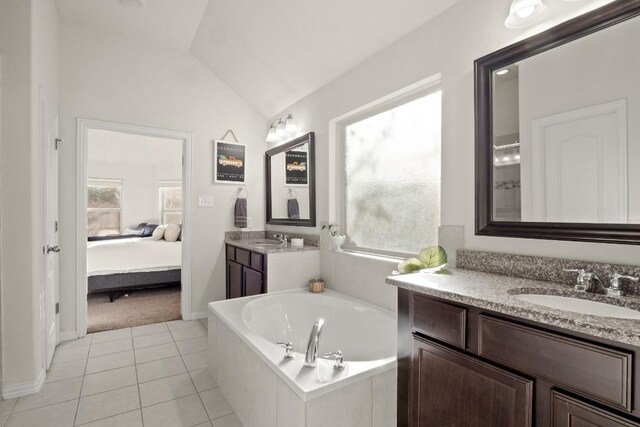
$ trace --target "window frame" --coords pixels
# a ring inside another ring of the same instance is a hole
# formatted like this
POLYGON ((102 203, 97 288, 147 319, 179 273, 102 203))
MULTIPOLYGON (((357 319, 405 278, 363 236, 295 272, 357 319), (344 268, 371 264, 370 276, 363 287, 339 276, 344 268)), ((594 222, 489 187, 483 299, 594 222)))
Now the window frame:
POLYGON ((182 206, 180 209, 164 209, 164 203, 163 188, 179 188, 184 196, 184 189, 182 181, 170 180, 159 180, 158 183, 158 191, 159 213, 159 221, 162 225, 166 224, 164 221, 164 217, 165 213, 176 213, 178 212, 182 214, 182 218, 184 221, 184 199, 183 197, 182 206))
MULTIPOLYGON (((119 215, 119 224, 120 222, 119 232, 123 233, 123 193, 124 183, 123 179, 111 178, 87 178, 87 198, 88 196, 89 187, 107 187, 114 186, 120 188, 120 208, 90 208, 87 201, 87 219, 88 217, 90 212, 117 212, 119 215)), ((89 234, 88 223, 88 219, 86 226, 87 230, 87 235, 89 234)))
MULTIPOLYGON (((415 256, 415 253, 396 251, 391 251, 360 246, 353 244, 347 232, 347 208, 346 195, 347 191, 346 156, 346 129, 349 125, 359 122, 368 118, 437 92, 442 92, 441 80, 439 74, 423 80, 366 105, 330 122, 330 127, 335 127, 334 138, 336 150, 335 154, 337 159, 336 173, 336 208, 335 217, 340 225, 340 232, 347 235, 345 242, 342 246, 342 251, 362 254, 368 256, 385 258, 396 261, 415 256)), ((442 144, 442 119, 441 121, 441 146, 442 144)), ((441 94, 441 104, 444 98, 441 94)))

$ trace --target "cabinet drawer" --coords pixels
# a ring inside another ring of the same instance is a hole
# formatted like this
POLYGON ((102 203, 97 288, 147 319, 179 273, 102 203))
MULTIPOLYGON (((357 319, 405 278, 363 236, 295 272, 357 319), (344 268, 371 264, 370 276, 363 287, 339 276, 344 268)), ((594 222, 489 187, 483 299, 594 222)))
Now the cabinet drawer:
POLYGON ((229 260, 235 260, 235 252, 236 248, 235 247, 230 245, 226 245, 226 259, 229 260))
POLYGON ((251 263, 250 267, 255 270, 260 271, 264 271, 263 266, 263 255, 261 254, 252 252, 251 255, 251 263))
POLYGON ((564 388, 577 392, 610 405, 630 411, 631 407, 632 363, 632 353, 605 347, 493 318, 482 315, 479 318, 479 354, 483 357, 544 379, 564 388))
POLYGON ((235 253, 235 261, 245 266, 250 267, 250 256, 251 252, 247 250, 236 248, 235 253))
POLYGON ((422 297, 418 295, 414 295, 413 304, 412 327, 419 333, 442 341, 460 348, 464 349, 466 342, 465 336, 466 328, 466 309, 426 298, 422 297))
POLYGON ((552 408, 552 427, 559 427, 598 426, 605 427, 639 427, 640 424, 626 420, 616 415, 609 412, 572 398, 554 390, 551 394, 552 408))

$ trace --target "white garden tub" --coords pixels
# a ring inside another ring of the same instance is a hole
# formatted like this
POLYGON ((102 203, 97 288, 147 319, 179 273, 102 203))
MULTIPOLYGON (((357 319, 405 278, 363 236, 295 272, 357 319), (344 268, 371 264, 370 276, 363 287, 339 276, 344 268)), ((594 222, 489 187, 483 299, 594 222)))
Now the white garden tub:
POLYGON ((324 422, 316 425, 349 426, 390 426, 395 424, 396 321, 395 314, 332 291, 316 295, 303 289, 209 303, 209 318, 210 370, 243 423, 245 427, 283 426, 315 426, 314 408, 320 404, 324 422), (318 319, 325 319, 320 341, 319 354, 341 350, 347 365, 344 371, 334 371, 332 360, 318 358, 318 368, 307 368, 303 366, 307 342, 311 328, 318 319), (286 351, 275 342, 293 342, 295 350, 295 358, 286 361, 283 357, 286 351), (327 423, 327 416, 332 419, 332 423, 327 423), (331 418, 335 411, 336 421, 331 418), (265 399, 274 401, 265 404, 265 399))

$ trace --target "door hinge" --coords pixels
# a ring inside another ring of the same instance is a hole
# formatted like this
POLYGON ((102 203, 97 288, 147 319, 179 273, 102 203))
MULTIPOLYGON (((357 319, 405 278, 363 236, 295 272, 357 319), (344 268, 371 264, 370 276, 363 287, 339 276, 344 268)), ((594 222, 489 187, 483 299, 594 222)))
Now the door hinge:
POLYGON ((58 150, 60 146, 60 145, 63 141, 62 139, 58 138, 55 139, 55 144, 54 146, 56 150, 58 150))
POLYGON ((59 228, 59 224, 58 221, 54 221, 54 231, 57 232, 58 232, 59 228))
POLYGON ((59 314, 59 302, 56 302, 55 309, 55 314, 59 314))

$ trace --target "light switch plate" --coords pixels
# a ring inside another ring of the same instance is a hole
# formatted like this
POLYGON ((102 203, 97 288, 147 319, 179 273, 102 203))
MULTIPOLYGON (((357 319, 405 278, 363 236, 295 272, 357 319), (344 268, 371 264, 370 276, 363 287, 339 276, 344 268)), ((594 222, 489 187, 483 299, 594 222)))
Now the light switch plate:
POLYGON ((200 207, 207 207, 209 208, 214 206, 214 200, 213 196, 199 196, 198 205, 200 207))

